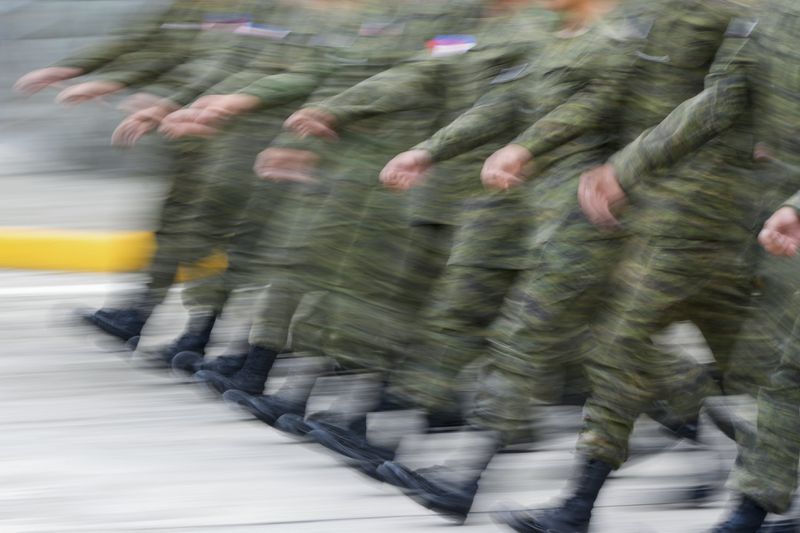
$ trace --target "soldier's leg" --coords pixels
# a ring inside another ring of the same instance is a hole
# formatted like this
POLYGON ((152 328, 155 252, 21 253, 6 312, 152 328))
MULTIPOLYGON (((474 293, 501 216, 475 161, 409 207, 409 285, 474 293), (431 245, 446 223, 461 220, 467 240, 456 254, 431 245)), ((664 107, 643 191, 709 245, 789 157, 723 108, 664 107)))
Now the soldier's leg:
MULTIPOLYGON (((517 270, 505 267, 508 263, 519 264, 525 247, 514 245, 521 241, 523 222, 530 218, 514 194, 498 195, 469 204, 455 238, 451 257, 443 275, 427 298, 428 306, 420 313, 415 312, 402 319, 410 334, 397 340, 410 343, 405 346, 402 360, 395 363, 395 371, 389 377, 389 385, 377 406, 377 410, 391 410, 412 405, 425 408, 431 427, 458 424, 462 417, 458 393, 465 388, 460 376, 461 371, 484 353, 485 328, 494 317, 517 270), (478 240, 483 245, 474 246, 478 240)), ((377 466, 394 453, 387 450, 375 450, 362 438, 341 438, 329 434, 328 446, 350 457, 362 459, 377 466)), ((421 299, 417 297, 407 307, 413 311, 418 308, 421 299)))
POLYGON ((170 183, 168 193, 162 203, 159 218, 159 226, 156 232, 156 247, 154 255, 145 271, 146 281, 145 286, 133 295, 131 299, 117 308, 105 308, 83 315, 85 319, 107 333, 126 341, 136 343, 145 323, 155 307, 163 301, 169 289, 174 282, 181 259, 181 248, 178 244, 187 232, 184 215, 191 207, 202 180, 202 176, 198 171, 204 156, 205 141, 193 140, 167 142, 168 149, 171 154, 168 172, 170 183))
POLYGON ((594 343, 589 326, 602 303, 602 296, 609 276, 621 251, 622 239, 603 239, 592 241, 560 241, 554 239, 537 250, 537 266, 521 275, 512 288, 488 337, 490 349, 471 418, 475 425, 500 432, 509 440, 516 440, 530 433, 532 410, 536 404, 559 404, 566 393, 564 387, 569 369, 580 368, 594 343))
POLYGON ((364 195, 357 222, 352 232, 346 236, 336 268, 334 283, 328 301, 331 308, 331 332, 325 352, 346 367, 369 368, 382 371, 392 367, 394 362, 404 351, 414 317, 413 311, 419 308, 421 296, 410 289, 405 261, 414 252, 408 249, 416 246, 410 239, 407 205, 403 198, 385 189, 372 186, 364 195))
POLYGON ((726 394, 744 394, 757 395, 758 388, 766 384, 780 359, 773 341, 761 330, 745 327, 754 313, 756 303, 753 294, 753 278, 751 269, 736 269, 734 264, 730 270, 718 273, 708 285, 686 303, 687 316, 701 331, 713 355, 721 374, 722 392, 726 394))
POLYGON ((184 249, 181 244, 191 230, 191 224, 187 222, 187 215, 194 207, 205 178, 202 167, 205 160, 207 144, 200 140, 170 141, 170 148, 174 154, 171 184, 169 192, 164 202, 160 216, 159 227, 156 232, 156 248, 155 253, 146 271, 148 278, 147 292, 143 298, 142 307, 148 312, 163 300, 168 289, 173 283, 184 249))
POLYGON ((528 260, 524 237, 529 229, 530 213, 519 191, 488 193, 465 203, 453 241, 447 266, 434 286, 420 317, 418 338, 413 341, 406 361, 392 379, 394 393, 429 410, 459 410, 458 393, 466 387, 458 378, 461 371, 485 355, 487 328, 495 319, 512 283, 528 260))
POLYGON ((411 345, 404 363, 391 377, 391 393, 430 411, 456 411, 460 410, 459 395, 465 387, 458 378, 462 371, 485 354, 487 328, 495 318, 510 287, 519 271, 513 270, 472 266, 450 265, 436 283, 427 307, 423 310, 420 325, 420 341, 411 345))
MULTIPOLYGON (((800 320, 786 340, 783 358, 771 377, 769 385, 761 388, 758 399, 758 431, 755 445, 742 447, 732 479, 733 488, 756 502, 770 512, 783 513, 788 509, 793 494, 797 487, 798 465, 800 458, 800 437, 797 430, 800 425, 800 320)), ((798 307, 796 303, 793 307, 795 318, 798 307)))
POLYGON ((635 419, 657 400, 668 399, 676 415, 687 420, 695 417, 705 396, 716 393, 712 383, 703 377, 704 370, 698 365, 692 365, 688 370, 685 360, 656 348, 650 337, 679 316, 682 306, 693 296, 703 290, 710 278, 709 273, 723 267, 726 257, 703 245, 678 249, 663 246, 658 242, 639 242, 635 244, 617 269, 607 309, 596 327, 598 348, 587 367, 592 386, 592 393, 586 405, 583 430, 579 442, 579 450, 592 458, 601 460, 614 467, 621 465, 627 457, 628 441, 635 419))

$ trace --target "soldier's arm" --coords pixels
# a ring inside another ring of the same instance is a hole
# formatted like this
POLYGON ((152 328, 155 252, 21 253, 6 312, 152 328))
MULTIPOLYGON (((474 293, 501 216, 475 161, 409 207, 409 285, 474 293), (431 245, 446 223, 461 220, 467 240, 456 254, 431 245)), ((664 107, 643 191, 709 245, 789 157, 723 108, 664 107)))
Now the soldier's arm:
POLYGON ((178 0, 173 6, 158 22, 157 27, 146 33, 142 41, 137 41, 133 49, 119 55, 96 71, 97 77, 102 80, 116 82, 126 86, 141 85, 154 82, 158 78, 184 62, 188 59, 192 44, 201 29, 203 20, 207 12, 203 5, 189 0, 178 0))
POLYGON ((90 73, 107 65, 126 54, 134 52, 154 39, 158 39, 163 25, 180 11, 173 5, 172 8, 145 16, 112 32, 109 38, 98 44, 92 45, 82 49, 70 56, 62 59, 52 65, 56 67, 79 68, 85 73, 90 73))
POLYGON ((633 43, 619 42, 610 47, 606 46, 602 50, 598 50, 592 62, 601 65, 594 79, 562 104, 536 122, 510 143, 524 147, 536 158, 590 131, 600 129, 608 129, 608 122, 614 120, 625 98, 627 81, 632 74, 635 59, 633 43))
POLYGON ((646 131, 609 160, 623 189, 631 187, 642 177, 672 165, 730 127, 749 105, 749 74, 753 63, 748 49, 752 21, 733 22, 728 36, 721 46, 706 80, 706 87, 703 92, 681 104, 657 126, 646 131), (741 25, 738 29, 733 24, 741 25))
POLYGON ((478 100, 473 107, 461 115, 448 125, 438 131, 429 139, 412 148, 426 150, 431 156, 432 161, 437 162, 447 160, 470 151, 503 134, 514 121, 515 109, 517 105, 517 98, 513 91, 502 88, 491 91, 478 100))
POLYGON ((441 84, 442 62, 424 59, 398 65, 363 81, 335 96, 307 106, 330 114, 339 126, 373 116, 424 107, 437 100, 441 84))
MULTIPOLYGON (((432 57, 430 51, 424 51, 415 57, 363 81, 335 96, 312 104, 308 106, 325 112, 334 117, 337 125, 342 125, 373 116, 403 111, 428 106, 442 98, 446 73, 463 60, 463 53, 445 57, 432 57)), ((466 34, 474 32, 476 21, 480 20, 484 6, 480 0, 452 0, 448 9, 442 10, 440 27, 444 33, 466 34)))
POLYGON ((300 61, 284 72, 268 76, 263 76, 254 81, 248 80, 248 75, 245 71, 239 75, 235 75, 209 90, 208 94, 220 94, 235 93, 253 96, 259 99, 261 108, 269 108, 285 104, 300 99, 304 100, 314 92, 334 70, 334 65, 329 61, 325 60, 321 51, 313 49, 306 60, 300 61))

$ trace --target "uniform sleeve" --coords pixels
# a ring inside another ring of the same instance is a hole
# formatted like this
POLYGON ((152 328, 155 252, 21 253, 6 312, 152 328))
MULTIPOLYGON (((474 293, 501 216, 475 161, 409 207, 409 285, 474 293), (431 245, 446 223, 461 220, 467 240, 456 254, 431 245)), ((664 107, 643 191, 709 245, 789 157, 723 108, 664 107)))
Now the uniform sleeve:
POLYGON ((245 73, 227 80, 219 86, 213 88, 209 93, 223 94, 233 92, 255 96, 260 99, 262 108, 267 108, 282 105, 300 99, 304 100, 314 92, 332 72, 334 68, 330 61, 324 60, 323 55, 320 51, 315 51, 307 60, 299 62, 291 68, 284 72, 268 76, 263 76, 254 81, 245 73), (240 84, 237 88, 233 89, 234 84, 240 84), (243 86, 240 82, 248 83, 243 86))
POLYGON ((185 62, 189 57, 192 45, 197 36, 204 13, 203 6, 187 0, 179 0, 173 3, 172 8, 156 21, 150 24, 148 30, 133 33, 141 37, 134 37, 130 43, 113 48, 114 60, 103 63, 96 73, 99 79, 118 82, 126 86, 139 85, 151 83, 159 77, 185 62))
POLYGON ((704 144, 732 125, 743 111, 749 107, 749 73, 752 67, 749 50, 750 39, 727 38, 719 49, 716 59, 706 79, 706 87, 703 92, 680 105, 657 126, 646 131, 630 144, 610 158, 621 186, 626 189, 632 187, 637 181, 659 169, 667 168, 704 144))
POLYGON ((189 41, 194 38, 193 31, 186 31, 179 35, 163 35, 163 32, 147 42, 145 46, 139 48, 135 51, 120 56, 97 72, 97 77, 104 80, 117 82, 126 86, 141 85, 153 82, 161 76, 185 62, 189 57, 189 41))
POLYGON ((137 50, 153 39, 158 37, 162 24, 170 18, 170 11, 158 13, 142 18, 137 22, 129 24, 122 28, 113 32, 108 39, 101 43, 84 48, 75 54, 57 62, 52 66, 76 68, 82 69, 84 73, 92 72, 107 65, 119 57, 137 50))
POLYGON ((634 48, 631 43, 619 43, 619 46, 598 54, 595 60, 602 67, 597 70, 597 76, 565 102, 537 121, 511 142, 523 146, 536 158, 592 130, 607 128, 608 122, 618 115, 626 95, 627 81, 632 74, 635 61, 634 48))
POLYGON ((429 151, 434 162, 443 161, 468 152, 486 143, 508 131, 509 125, 514 123, 517 99, 514 91, 503 87, 494 89, 485 95, 470 109, 461 115, 448 125, 438 131, 430 138, 413 148, 429 151))
POLYGON ((784 204, 786 206, 792 207, 800 213, 800 191, 799 191, 788 199, 784 204))
POLYGON ((442 61, 421 59, 396 66, 365 80, 335 96, 310 105, 315 109, 320 109, 336 117, 337 124, 345 124, 373 116, 407 110, 426 106, 440 98, 441 76, 444 67, 442 61))

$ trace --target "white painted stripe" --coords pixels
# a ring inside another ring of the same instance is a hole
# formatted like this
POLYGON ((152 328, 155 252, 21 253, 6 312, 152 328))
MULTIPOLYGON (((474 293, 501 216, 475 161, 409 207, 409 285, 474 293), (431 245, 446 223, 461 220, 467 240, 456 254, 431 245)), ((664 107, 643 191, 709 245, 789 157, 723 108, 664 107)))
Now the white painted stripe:
POLYGON ((0 298, 5 297, 65 296, 74 295, 102 295, 110 293, 134 290, 141 287, 141 284, 133 283, 107 283, 105 284, 69 284, 37 286, 7 287, 0 287, 0 298))

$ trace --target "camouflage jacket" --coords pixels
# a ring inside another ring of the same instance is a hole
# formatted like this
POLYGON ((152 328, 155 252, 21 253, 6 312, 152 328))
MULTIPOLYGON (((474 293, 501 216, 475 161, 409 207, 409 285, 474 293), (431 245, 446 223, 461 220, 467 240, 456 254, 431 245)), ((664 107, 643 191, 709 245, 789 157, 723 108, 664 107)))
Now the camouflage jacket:
MULTIPOLYGON (((771 153, 786 140, 774 137, 775 128, 754 128, 755 123, 769 116, 760 114, 756 97, 761 97, 764 109, 789 108, 777 99, 773 89, 765 83, 761 57, 765 35, 771 35, 774 19, 739 8, 741 17, 729 22, 725 40, 720 48, 703 92, 680 105, 657 127, 643 134, 611 159, 623 186, 630 189, 639 183, 643 206, 635 220, 639 231, 685 239, 730 240, 745 242, 756 233, 766 215, 792 187, 792 177, 757 167, 753 161, 754 140, 775 139, 768 144, 771 153), (649 180, 645 177, 665 168, 658 179, 649 180)), ((780 113, 769 122, 779 125, 785 122, 780 113)))

